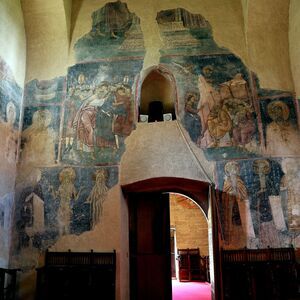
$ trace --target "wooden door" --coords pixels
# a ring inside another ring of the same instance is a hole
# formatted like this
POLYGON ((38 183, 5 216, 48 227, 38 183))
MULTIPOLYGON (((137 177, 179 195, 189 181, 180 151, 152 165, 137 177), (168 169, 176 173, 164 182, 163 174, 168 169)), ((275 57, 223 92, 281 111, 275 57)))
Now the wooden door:
POLYGON ((130 296, 131 300, 172 300, 170 246, 170 232, 169 209, 169 195, 160 193, 134 193, 129 198, 129 225, 130 229, 129 233, 130 245, 130 296))

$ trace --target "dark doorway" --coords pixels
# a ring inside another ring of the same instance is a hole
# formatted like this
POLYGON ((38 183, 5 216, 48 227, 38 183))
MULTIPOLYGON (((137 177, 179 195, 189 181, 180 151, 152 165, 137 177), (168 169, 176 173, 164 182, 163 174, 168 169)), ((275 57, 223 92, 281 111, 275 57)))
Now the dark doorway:
POLYGON ((130 254, 130 290, 131 300, 151 300, 155 299, 164 300, 172 300, 171 271, 170 244, 169 198, 169 195, 161 193, 138 193, 133 195, 129 202, 129 232, 130 254))
MULTIPOLYGON (((130 300, 172 300, 171 285, 170 233, 168 192, 179 193, 188 196, 196 202, 202 209, 205 215, 208 216, 209 198, 209 183, 183 178, 169 177, 162 177, 148 179, 123 186, 122 189, 127 200, 129 212, 130 276, 130 300)), ((213 299, 218 299, 214 289, 216 285, 212 285, 212 292, 213 299)), ((212 241, 213 247, 217 246, 215 237, 212 241)))

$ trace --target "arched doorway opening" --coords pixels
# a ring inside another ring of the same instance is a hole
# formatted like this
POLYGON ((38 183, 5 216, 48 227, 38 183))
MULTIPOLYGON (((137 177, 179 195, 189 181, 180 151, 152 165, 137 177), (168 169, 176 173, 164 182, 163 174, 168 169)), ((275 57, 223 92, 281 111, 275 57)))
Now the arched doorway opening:
POLYGON ((194 200, 201 208, 209 220, 209 238, 210 266, 210 270, 212 285, 212 299, 217 299, 217 290, 216 283, 214 279, 214 275, 216 271, 216 264, 213 259, 216 255, 215 251, 218 247, 216 232, 213 198, 210 185, 206 182, 183 178, 159 177, 144 180, 122 186, 123 192, 127 201, 129 214, 129 248, 130 282, 130 300, 137 300, 157 299, 168 300, 172 300, 170 245, 170 229, 168 193, 170 192, 183 194, 194 200))
POLYGON ((178 193, 169 193, 170 211, 171 242, 170 244, 171 250, 172 292, 172 300, 196 300, 200 299, 205 300, 211 300, 211 288, 210 283, 209 260, 208 235, 208 219, 198 204, 190 198, 178 193))

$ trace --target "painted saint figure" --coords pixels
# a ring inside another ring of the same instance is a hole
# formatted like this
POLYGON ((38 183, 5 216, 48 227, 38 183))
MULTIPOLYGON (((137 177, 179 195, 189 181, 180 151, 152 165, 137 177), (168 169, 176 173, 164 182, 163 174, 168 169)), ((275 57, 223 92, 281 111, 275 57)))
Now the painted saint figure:
POLYGON ((7 106, 6 107, 6 128, 7 132, 5 133, 6 137, 5 141, 6 141, 5 149, 4 154, 5 152, 5 157, 9 163, 15 163, 16 159, 17 151, 17 135, 14 129, 14 125, 16 118, 16 108, 13 102, 8 102, 7 106))
POLYGON ((266 134, 266 148, 267 154, 280 155, 298 155, 300 146, 300 136, 298 130, 290 123, 289 118, 290 112, 289 108, 285 102, 278 100, 276 100, 268 104, 267 109, 268 114, 273 121, 267 125, 266 134))
POLYGON ((72 214, 72 202, 77 200, 79 197, 81 191, 77 192, 74 182, 75 182, 76 174, 74 169, 70 167, 63 169, 59 174, 60 185, 57 191, 52 190, 54 198, 58 198, 60 202, 57 214, 58 227, 60 235, 66 234, 70 234, 70 226, 72 214))
POLYGON ((99 222, 102 215, 103 209, 103 204, 107 197, 108 188, 106 184, 107 176, 107 171, 104 169, 100 169, 96 171, 95 172, 93 176, 94 184, 94 185, 88 197, 86 203, 90 203, 91 219, 91 228, 93 229, 98 222, 99 222))
POLYGON ((123 136, 127 136, 131 133, 133 125, 133 114, 131 102, 132 96, 131 91, 131 87, 124 85, 125 86, 118 87, 116 90, 115 95, 115 99, 113 103, 114 113, 113 131, 116 135, 123 136))
POLYGON ((188 131, 192 141, 196 143, 197 143, 199 138, 200 138, 202 131, 201 121, 199 116, 198 113, 199 112, 198 105, 199 100, 197 99, 195 94, 188 94, 186 97, 184 111, 185 111, 183 119, 183 122, 184 126, 187 130, 188 131))
POLYGON ((254 187, 254 192, 256 204, 256 220, 258 228, 260 242, 260 246, 264 248, 268 247, 276 247, 280 244, 278 232, 276 228, 274 223, 270 201, 269 196, 276 194, 276 188, 274 183, 271 177, 271 166, 269 161, 265 159, 258 159, 253 162, 253 172, 258 176, 253 179, 254 187))
POLYGON ((225 164, 224 169, 226 176, 224 181, 222 198, 223 204, 225 235, 225 239, 228 244, 234 244, 234 246, 245 247, 245 246, 250 247, 255 237, 254 229, 250 211, 250 207, 247 189, 239 174, 240 170, 239 163, 232 161, 225 164))
POLYGON ((55 148, 56 134, 54 130, 50 126, 52 119, 52 114, 49 110, 45 109, 46 110, 39 110, 34 113, 32 119, 32 124, 22 132, 22 138, 25 144, 22 152, 22 164, 32 164, 47 165, 55 163, 55 148), (38 153, 40 155, 35 155, 38 153))
POLYGON ((95 88, 93 95, 83 100, 83 102, 77 112, 73 121, 73 129, 75 132, 75 139, 77 143, 77 150, 84 152, 94 152, 95 142, 95 133, 96 121, 97 115, 99 110, 107 99, 109 95, 109 87, 108 83, 102 82, 99 86, 95 88))
POLYGON ((289 230, 297 232, 300 231, 300 204, 299 200, 300 192, 300 163, 299 159, 285 158, 282 163, 283 170, 285 174, 282 179, 281 184, 281 196, 286 204, 286 215, 288 222, 289 230))
POLYGON ((231 145, 229 134, 232 128, 232 121, 227 111, 220 105, 215 105, 209 115, 207 123, 208 125, 208 130, 210 134, 214 141, 211 147, 227 146, 231 145))

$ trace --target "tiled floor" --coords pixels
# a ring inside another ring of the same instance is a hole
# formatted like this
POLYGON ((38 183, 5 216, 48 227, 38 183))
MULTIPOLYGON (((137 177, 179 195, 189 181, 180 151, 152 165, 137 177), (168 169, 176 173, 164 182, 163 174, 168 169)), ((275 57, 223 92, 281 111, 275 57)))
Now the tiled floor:
POLYGON ((204 282, 180 282, 176 280, 172 280, 172 300, 211 300, 211 287, 210 283, 204 282))

